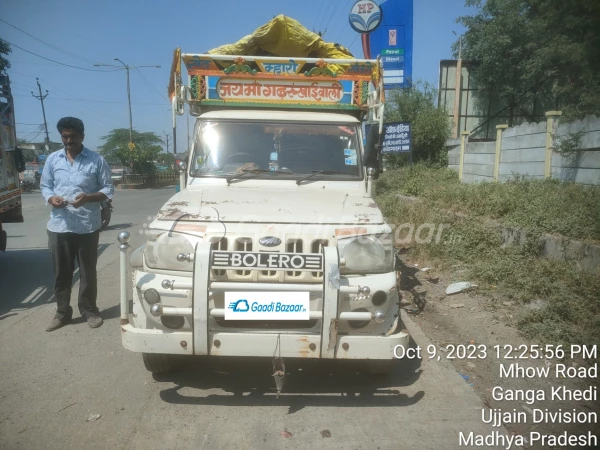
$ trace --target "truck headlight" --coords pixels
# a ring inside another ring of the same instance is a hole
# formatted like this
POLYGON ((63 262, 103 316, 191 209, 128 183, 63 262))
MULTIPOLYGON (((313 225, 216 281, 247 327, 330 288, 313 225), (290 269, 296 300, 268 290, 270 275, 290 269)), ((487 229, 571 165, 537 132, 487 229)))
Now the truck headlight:
POLYGON ((394 267, 394 255, 392 243, 390 235, 365 235, 352 238, 338 240, 338 250, 341 258, 345 258, 345 266, 340 269, 341 273, 384 273, 392 271, 394 267))
POLYGON ((180 271, 193 271, 193 262, 185 261, 178 261, 177 256, 180 253, 194 253, 194 247, 190 241, 183 235, 179 233, 158 231, 151 231, 149 235, 145 250, 145 260, 148 267, 156 269, 162 269, 180 271))

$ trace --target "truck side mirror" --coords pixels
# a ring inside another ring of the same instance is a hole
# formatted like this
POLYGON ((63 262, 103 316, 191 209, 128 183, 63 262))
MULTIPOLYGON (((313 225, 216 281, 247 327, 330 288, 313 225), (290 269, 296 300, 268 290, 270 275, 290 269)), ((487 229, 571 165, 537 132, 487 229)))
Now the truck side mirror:
POLYGON ((380 136, 378 127, 375 123, 374 125, 370 127, 368 135, 366 141, 363 163, 366 168, 373 168, 376 170, 375 175, 375 179, 379 175, 380 163, 380 146, 379 142, 380 140, 380 136))
POLYGON ((174 154, 175 160, 174 168, 176 173, 178 173, 182 171, 185 172, 187 168, 188 151, 183 153, 178 153, 174 154))

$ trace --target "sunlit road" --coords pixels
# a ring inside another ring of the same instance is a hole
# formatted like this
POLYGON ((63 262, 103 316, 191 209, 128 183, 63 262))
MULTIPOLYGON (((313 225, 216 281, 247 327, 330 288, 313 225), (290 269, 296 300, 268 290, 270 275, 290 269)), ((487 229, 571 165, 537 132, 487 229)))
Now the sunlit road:
MULTIPOLYGON (((38 192, 25 195, 24 224, 7 224, 9 251, 0 255, 0 448, 5 449, 296 449, 458 449, 458 432, 490 433, 491 428, 481 423, 482 404, 470 386, 444 361, 401 361, 392 376, 379 379, 327 364, 286 363, 289 374, 281 397, 276 399, 270 361, 192 361, 179 372, 166 376, 154 376, 144 368, 141 357, 122 348, 120 337, 118 298, 119 287, 117 233, 123 230, 131 231, 133 246, 143 241, 139 231, 165 200, 174 193, 174 187, 156 190, 116 191, 111 229, 101 233, 99 262, 99 306, 106 323, 100 328, 92 329, 79 317, 76 306, 77 282, 73 290, 74 323, 49 334, 44 329, 55 313, 52 297, 52 268, 47 246, 46 224, 49 212, 38 192)), ((418 345, 425 348, 429 342, 409 321, 407 325, 418 345)))

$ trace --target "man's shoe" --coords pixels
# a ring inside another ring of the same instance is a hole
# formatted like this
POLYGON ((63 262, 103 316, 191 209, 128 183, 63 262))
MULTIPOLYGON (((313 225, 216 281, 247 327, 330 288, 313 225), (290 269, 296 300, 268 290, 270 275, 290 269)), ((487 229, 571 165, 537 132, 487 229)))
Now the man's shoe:
POLYGON ((70 318, 66 317, 68 318, 55 317, 48 326, 47 325, 46 331, 53 331, 62 327, 68 323, 69 323, 70 319, 70 318))
POLYGON ((98 315, 94 315, 96 316, 91 316, 87 318, 87 322, 90 327, 92 328, 96 328, 100 327, 103 323, 103 319, 98 315))

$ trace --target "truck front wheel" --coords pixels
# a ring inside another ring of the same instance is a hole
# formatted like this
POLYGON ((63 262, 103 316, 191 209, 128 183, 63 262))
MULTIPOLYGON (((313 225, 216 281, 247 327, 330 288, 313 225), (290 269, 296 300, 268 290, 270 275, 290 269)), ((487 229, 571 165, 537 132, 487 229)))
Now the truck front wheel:
POLYGON ((171 372, 175 368, 175 364, 173 356, 171 355, 152 353, 142 353, 144 364, 147 370, 154 373, 166 373, 171 372))

